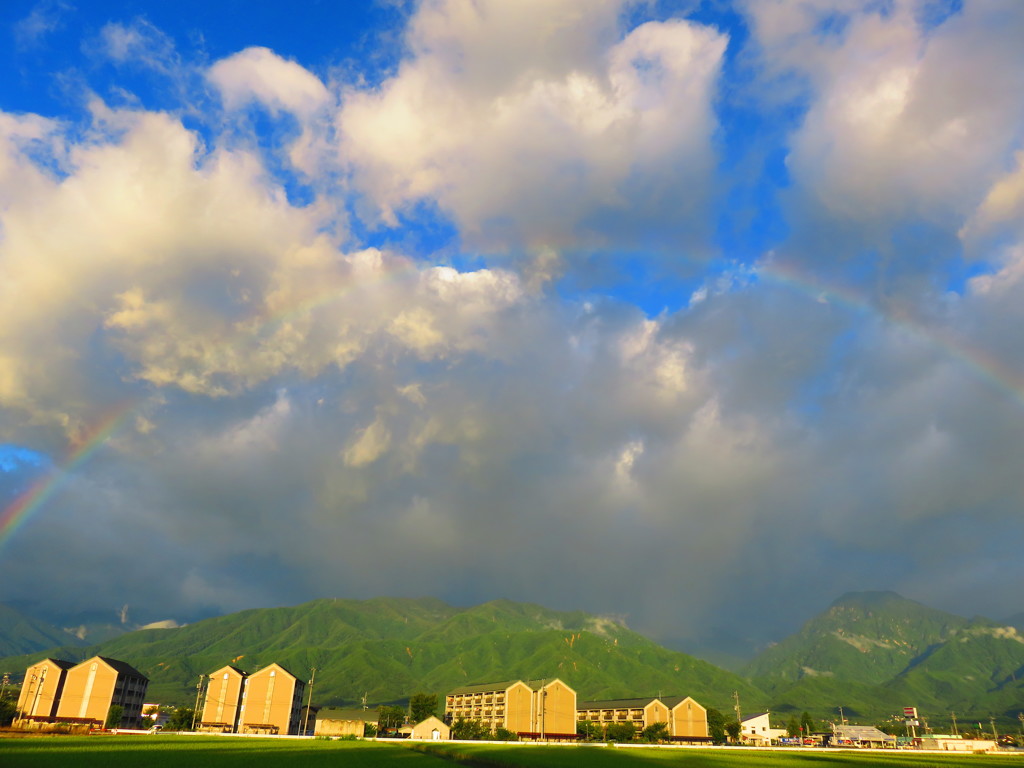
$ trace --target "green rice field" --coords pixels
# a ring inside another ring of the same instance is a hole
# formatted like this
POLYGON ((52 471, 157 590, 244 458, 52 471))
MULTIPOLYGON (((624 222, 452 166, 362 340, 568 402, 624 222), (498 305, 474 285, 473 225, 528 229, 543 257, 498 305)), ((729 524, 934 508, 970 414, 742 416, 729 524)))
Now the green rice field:
POLYGON ((923 768, 1011 766, 1024 766, 1024 754, 944 756, 886 752, 823 752, 639 748, 619 749, 596 746, 498 745, 435 743, 405 744, 353 741, 246 739, 167 735, 151 736, 58 736, 0 739, 0 765, 4 768, 109 768, 144 766, 148 768, 239 768, 261 764, 278 768, 374 768, 384 766, 436 768, 457 764, 482 767, 567 768, 582 766, 589 768, 753 768, 760 765, 776 768, 824 768, 854 766, 861 768, 923 768))

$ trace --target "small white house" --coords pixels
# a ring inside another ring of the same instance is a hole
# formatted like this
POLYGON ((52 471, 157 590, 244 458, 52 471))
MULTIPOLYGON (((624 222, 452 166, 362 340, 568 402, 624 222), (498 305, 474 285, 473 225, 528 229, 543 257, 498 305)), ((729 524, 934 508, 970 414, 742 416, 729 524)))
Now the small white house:
POLYGON ((788 732, 784 729, 771 728, 768 711, 743 718, 741 722, 741 740, 749 743, 760 744, 769 744, 778 739, 786 736, 788 732))

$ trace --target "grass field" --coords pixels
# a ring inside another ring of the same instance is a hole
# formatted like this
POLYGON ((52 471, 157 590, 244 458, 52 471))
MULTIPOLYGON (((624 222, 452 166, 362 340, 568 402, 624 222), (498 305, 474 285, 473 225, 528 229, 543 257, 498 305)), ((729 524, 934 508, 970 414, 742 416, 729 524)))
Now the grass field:
POLYGON ((904 752, 806 751, 775 751, 743 750, 628 748, 534 746, 530 745, 508 746, 457 744, 422 744, 418 748, 432 754, 440 754, 479 766, 503 766, 519 768, 655 768, 757 768, 762 765, 772 768, 952 768, 956 766, 1024 768, 1024 755, 969 755, 957 756, 908 754, 904 752))
POLYGON ((391 766, 414 768, 451 768, 451 763, 440 758, 412 751, 402 746, 364 741, 346 741, 224 738, 165 735, 141 736, 65 736, 0 739, 0 766, 6 768, 235 768, 263 765, 281 768, 372 768, 391 766))
POLYGON ((241 768, 260 764, 277 768, 372 768, 394 766, 401 768, 442 768, 457 763, 471 766, 521 768, 695 768, 847 768, 953 768, 961 765, 976 768, 1024 766, 1024 756, 985 755, 937 756, 901 753, 724 751, 720 750, 616 749, 597 747, 514 745, 441 744, 425 743, 414 745, 346 741, 247 739, 164 735, 156 736, 116 736, 0 738, 0 767, 5 768, 177 768, 241 768))

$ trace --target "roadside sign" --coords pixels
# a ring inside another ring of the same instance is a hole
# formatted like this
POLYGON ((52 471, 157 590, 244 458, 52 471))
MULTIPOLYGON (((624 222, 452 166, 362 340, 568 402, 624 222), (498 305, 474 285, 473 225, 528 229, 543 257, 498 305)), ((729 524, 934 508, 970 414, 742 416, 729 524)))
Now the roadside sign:
POLYGON ((911 719, 916 719, 918 714, 916 707, 904 707, 903 711, 906 718, 911 719))

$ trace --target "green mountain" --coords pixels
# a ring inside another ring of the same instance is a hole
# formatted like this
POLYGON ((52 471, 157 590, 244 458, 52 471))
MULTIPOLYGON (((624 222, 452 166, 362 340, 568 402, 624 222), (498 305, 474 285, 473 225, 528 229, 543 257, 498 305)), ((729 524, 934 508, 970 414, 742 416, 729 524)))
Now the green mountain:
POLYGON ((65 631, 40 620, 31 617, 12 607, 0 604, 0 656, 10 656, 30 653, 61 645, 82 645, 77 638, 65 631))
POLYGON ((860 722, 881 721, 901 711, 904 706, 916 706, 922 714, 930 712, 936 724, 948 722, 950 711, 964 717, 1015 719, 1018 709, 1024 709, 1020 680, 1024 672, 1024 637, 1012 626, 1002 626, 984 618, 968 619, 924 606, 889 591, 845 594, 821 614, 808 621, 800 631, 763 652, 744 669, 744 673, 770 697, 772 710, 782 713, 806 709, 821 717, 836 719, 841 706, 845 717, 860 718, 860 722))
POLYGON ((1016 716, 1024 707, 1019 681, 1024 673, 1024 639, 1014 627, 1002 627, 982 619, 973 621, 884 686, 890 690, 899 692, 906 700, 924 702, 942 710, 968 713, 1016 716))
MULTIPOLYGON (((293 607, 251 610, 175 628, 139 630, 93 646, 56 648, 48 654, 77 661, 99 653, 126 661, 150 676, 149 700, 165 703, 192 703, 199 677, 230 663, 248 672, 275 661, 305 680, 316 667, 314 703, 325 705, 355 704, 365 694, 372 703, 400 701, 419 691, 442 692, 464 684, 510 679, 562 678, 584 698, 620 697, 664 693, 690 695, 706 706, 727 708, 735 690, 753 707, 765 705, 765 695, 744 679, 685 654, 665 649, 613 620, 578 612, 556 612, 536 605, 497 601, 469 608, 457 608, 433 599, 375 599, 370 601, 320 600, 293 607)), ((1 660, 6 669, 25 669, 40 653, 1 660)))
POLYGON ((824 612, 808 621, 798 632, 763 652, 744 668, 744 674, 773 690, 808 677, 824 677, 870 684, 882 683, 896 676, 932 647, 945 641, 952 633, 970 624, 967 619, 922 605, 892 592, 858 592, 845 595, 837 600, 824 612))

